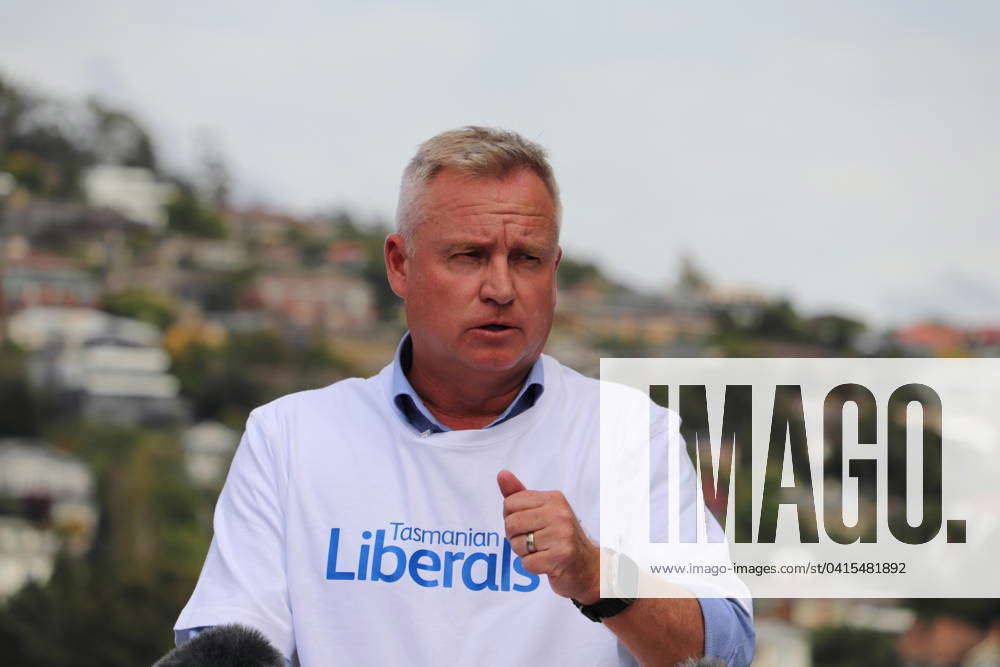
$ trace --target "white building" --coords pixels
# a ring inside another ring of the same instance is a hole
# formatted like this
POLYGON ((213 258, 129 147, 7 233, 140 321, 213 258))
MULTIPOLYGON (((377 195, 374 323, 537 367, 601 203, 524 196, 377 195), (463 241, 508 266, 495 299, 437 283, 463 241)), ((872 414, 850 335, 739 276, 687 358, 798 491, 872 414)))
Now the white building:
POLYGON ((756 645, 755 657, 753 663, 754 667, 811 667, 812 663, 811 647, 807 631, 785 622, 772 619, 755 619, 756 645))
POLYGON ((0 518, 0 601, 13 594, 32 580, 45 584, 49 579, 61 544, 70 554, 80 556, 88 550, 93 540, 98 520, 98 511, 94 496, 94 481, 90 470, 81 462, 42 443, 15 439, 0 440, 0 499, 7 510, 0 518))
POLYGON ((220 423, 212 421, 204 421, 186 430, 183 436, 183 443, 186 467, 190 478, 196 483, 205 486, 213 486, 223 480, 228 467, 239 441, 237 432, 220 423))
POLYGON ((154 326, 137 320, 117 316, 92 308, 74 307, 36 306, 21 309, 9 317, 8 324, 9 337, 19 345, 31 351, 40 350, 52 344, 61 344, 67 346, 80 346, 87 340, 110 335, 137 345, 150 346, 160 345, 160 333, 154 326))
POLYGON ((175 188, 171 185, 157 182, 149 169, 108 164, 91 167, 84 173, 82 184, 88 202, 94 205, 110 208, 133 221, 145 224, 157 231, 166 227, 167 217, 163 206, 174 196, 175 188))
POLYGON ((31 443, 18 439, 0 439, 0 496, 20 498, 41 494, 55 502, 76 502, 90 497, 93 492, 93 481, 90 471, 84 464, 41 443, 31 443))
POLYGON ((83 346, 65 347, 34 355, 29 364, 29 376, 36 386, 44 386, 74 400, 74 405, 87 418, 123 424, 184 420, 187 415, 185 406, 179 396, 180 384, 177 378, 167 372, 170 364, 169 355, 160 347, 135 346, 113 336, 89 340, 83 346))
POLYGON ((179 396, 179 381, 169 373, 170 357, 160 345, 160 333, 155 327, 139 321, 111 315, 94 309, 38 307, 18 311, 10 320, 9 329, 12 340, 32 351, 28 366, 28 377, 34 387, 51 391, 69 401, 69 409, 77 409, 87 417, 120 423, 178 420, 186 417, 186 410, 179 396))
POLYGON ((34 581, 44 586, 51 578, 58 549, 58 540, 53 532, 35 527, 29 522, 19 518, 0 516, 0 602, 16 593, 27 584, 34 581))
POLYGON ((95 339, 82 346, 64 348, 53 360, 51 368, 54 373, 52 380, 61 390, 80 391, 90 395, 111 396, 134 396, 154 398, 171 398, 177 396, 179 389, 178 380, 167 373, 171 359, 160 347, 143 347, 124 344, 118 339, 95 339))

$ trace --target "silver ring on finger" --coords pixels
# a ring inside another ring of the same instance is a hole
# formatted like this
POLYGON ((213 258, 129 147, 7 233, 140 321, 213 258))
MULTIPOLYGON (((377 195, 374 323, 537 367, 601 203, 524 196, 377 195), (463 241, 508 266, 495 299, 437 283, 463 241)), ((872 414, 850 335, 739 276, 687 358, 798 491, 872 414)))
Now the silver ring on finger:
POLYGON ((537 550, 535 546, 534 535, 534 531, 531 531, 526 534, 526 546, 528 553, 533 553, 537 550))

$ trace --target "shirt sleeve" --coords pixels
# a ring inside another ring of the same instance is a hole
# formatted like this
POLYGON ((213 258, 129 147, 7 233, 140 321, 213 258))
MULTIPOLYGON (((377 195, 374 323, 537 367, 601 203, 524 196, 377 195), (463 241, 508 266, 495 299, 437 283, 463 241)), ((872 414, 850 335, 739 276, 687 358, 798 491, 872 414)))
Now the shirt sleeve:
POLYGON ((755 636, 752 619, 744 607, 733 598, 699 598, 704 622, 705 642, 705 657, 718 657, 731 667, 744 667, 750 665, 754 656, 755 636))
MULTIPOLYGON (((659 413, 666 416, 665 424, 652 439, 658 445, 651 448, 651 502, 651 540, 667 542, 667 529, 662 522, 653 523, 653 516, 665 516, 668 503, 667 485, 662 482, 668 479, 671 465, 679 463, 678 480, 682 490, 678 518, 680 522, 679 533, 692 540, 696 537, 697 509, 703 502, 696 479, 697 473, 687 451, 687 447, 679 428, 681 422, 675 413, 664 411, 659 413)), ((751 609, 752 602, 747 591, 747 598, 698 597, 704 622, 705 656, 719 658, 732 667, 750 666, 755 650, 755 634, 751 609)), ((722 538, 724 533, 715 518, 705 509, 704 514, 709 534, 722 538)))
POLYGON ((283 496, 279 491, 280 470, 275 453, 265 434, 263 419, 259 408, 250 414, 245 430, 235 454, 214 512, 214 535, 196 587, 174 626, 175 631, 229 623, 239 623, 258 629, 286 658, 294 653, 294 639, 285 565, 285 522, 283 496))

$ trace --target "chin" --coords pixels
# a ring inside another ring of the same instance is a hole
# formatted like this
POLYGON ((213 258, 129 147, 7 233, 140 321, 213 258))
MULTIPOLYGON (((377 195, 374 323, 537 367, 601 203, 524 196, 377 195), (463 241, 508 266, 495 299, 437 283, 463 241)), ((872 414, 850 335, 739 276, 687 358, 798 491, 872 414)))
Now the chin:
POLYGON ((508 371, 517 368, 519 364, 523 363, 525 356, 521 353, 506 352, 500 351, 493 350, 489 351, 481 351, 472 353, 468 358, 468 365, 479 371, 486 372, 499 372, 508 371))

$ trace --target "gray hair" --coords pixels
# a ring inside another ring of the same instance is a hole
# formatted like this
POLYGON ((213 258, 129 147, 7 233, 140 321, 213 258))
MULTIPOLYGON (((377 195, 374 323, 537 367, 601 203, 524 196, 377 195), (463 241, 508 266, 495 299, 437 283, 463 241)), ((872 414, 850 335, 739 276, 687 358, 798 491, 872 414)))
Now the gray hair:
POLYGON ((421 222, 420 199, 428 183, 442 169, 449 168, 464 174, 482 177, 502 177, 519 168, 528 168, 540 177, 550 194, 555 206, 557 235, 560 227, 561 205, 557 184, 545 150, 539 145, 511 131, 477 126, 467 126, 441 133, 422 143, 404 171, 401 184, 396 216, 397 231, 409 247, 416 226, 421 222))

